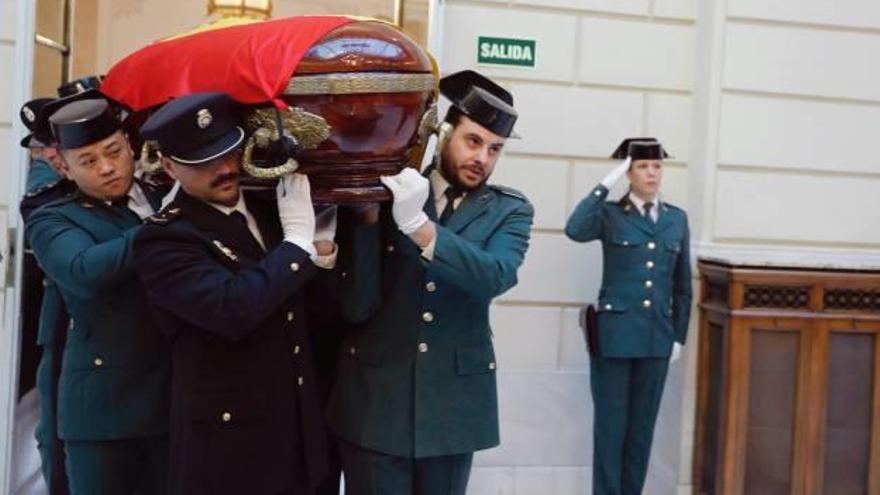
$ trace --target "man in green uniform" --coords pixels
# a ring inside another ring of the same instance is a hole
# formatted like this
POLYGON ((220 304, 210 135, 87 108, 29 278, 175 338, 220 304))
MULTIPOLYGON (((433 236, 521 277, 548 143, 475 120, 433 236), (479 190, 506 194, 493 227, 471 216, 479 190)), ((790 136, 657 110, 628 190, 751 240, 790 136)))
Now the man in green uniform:
POLYGON ((593 493, 599 495, 640 495, 645 481, 654 428, 670 359, 676 360, 686 339, 692 294, 687 215, 684 211, 660 200, 659 191, 662 178, 662 159, 668 155, 654 138, 632 138, 624 141, 611 157, 624 160, 579 203, 567 222, 565 234, 577 242, 601 240, 603 248, 603 279, 597 309, 596 345, 591 353, 591 388, 594 405, 593 493), (609 188, 626 173, 631 185, 630 192, 617 202, 606 201, 609 188))
POLYGON ((71 318, 58 391, 58 432, 65 445, 67 474, 72 494, 164 494, 167 451, 169 376, 168 344, 157 328, 131 261, 132 241, 144 217, 154 214, 162 193, 134 180, 134 154, 122 130, 118 111, 95 91, 51 102, 46 111, 68 177, 76 183, 77 193, 32 212, 26 234, 42 269, 57 284, 71 318))
POLYGON ((345 315, 357 321, 345 340, 327 416, 338 439, 348 495, 465 494, 473 452, 499 445, 495 358, 488 318, 490 301, 516 284, 518 270, 527 249, 534 208, 520 192, 487 183, 517 117, 510 94, 486 78, 469 70, 441 79, 440 90, 453 104, 442 127, 436 162, 422 175, 411 169, 382 180, 394 196, 389 218, 387 208, 375 228, 383 234, 372 243, 359 240, 353 266, 348 269, 351 284, 375 283, 374 291, 355 291, 374 295, 375 299, 356 304, 345 315))

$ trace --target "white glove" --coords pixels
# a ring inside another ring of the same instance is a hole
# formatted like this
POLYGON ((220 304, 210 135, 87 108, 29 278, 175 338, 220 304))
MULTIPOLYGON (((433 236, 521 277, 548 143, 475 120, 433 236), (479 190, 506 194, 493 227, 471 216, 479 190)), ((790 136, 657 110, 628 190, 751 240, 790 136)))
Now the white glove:
POLYGON ((313 243, 314 239, 316 222, 314 208, 311 201, 310 186, 307 176, 296 173, 283 176, 276 188, 276 193, 280 220, 285 241, 295 244, 314 257, 316 253, 313 243))
POLYGON ((314 242, 325 241, 334 242, 337 225, 337 205, 329 205, 316 214, 316 226, 314 238, 314 242))
POLYGON ((397 175, 380 177, 381 182, 393 193, 392 215, 400 231, 406 235, 410 235, 429 220, 423 209, 429 194, 429 180, 411 168, 406 168, 397 175))
POLYGON ((631 157, 628 157, 613 169, 602 179, 601 184, 609 189, 620 180, 620 179, 629 169, 632 162, 631 157))
POLYGON ((674 342, 672 351, 669 362, 674 363, 680 359, 683 346, 677 342, 674 342))

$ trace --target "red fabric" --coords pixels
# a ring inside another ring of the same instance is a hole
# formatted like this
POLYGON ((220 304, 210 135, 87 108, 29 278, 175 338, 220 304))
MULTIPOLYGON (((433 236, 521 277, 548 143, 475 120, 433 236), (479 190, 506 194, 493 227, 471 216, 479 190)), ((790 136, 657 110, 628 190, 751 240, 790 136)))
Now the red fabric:
POLYGON ((108 96, 138 111, 163 103, 174 97, 205 91, 223 91, 242 103, 259 103, 271 101, 280 108, 286 108, 285 103, 278 98, 307 50, 329 32, 353 20, 340 16, 300 16, 223 28, 202 32, 152 44, 128 56, 113 66, 101 86, 101 91, 108 96))

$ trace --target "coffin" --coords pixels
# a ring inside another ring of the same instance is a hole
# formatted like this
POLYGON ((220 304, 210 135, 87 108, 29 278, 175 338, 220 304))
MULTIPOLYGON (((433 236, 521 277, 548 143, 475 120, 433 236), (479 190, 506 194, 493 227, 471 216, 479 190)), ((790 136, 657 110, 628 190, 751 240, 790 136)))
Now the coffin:
POLYGON ((419 167, 428 137, 436 125, 437 72, 430 55, 396 27, 383 22, 336 16, 304 16, 230 26, 202 28, 197 32, 157 42, 123 59, 110 70, 100 90, 135 111, 134 125, 145 120, 145 116, 170 98, 200 91, 224 91, 247 106, 246 130, 249 136, 245 152, 246 170, 252 177, 251 183, 268 183, 278 176, 293 170, 309 174, 314 202, 347 203, 385 201, 391 197, 378 180, 380 175, 393 174, 407 166, 419 167), (267 148, 276 137, 276 108, 282 111, 284 129, 296 139, 299 148, 292 160, 281 167, 267 162, 267 148))

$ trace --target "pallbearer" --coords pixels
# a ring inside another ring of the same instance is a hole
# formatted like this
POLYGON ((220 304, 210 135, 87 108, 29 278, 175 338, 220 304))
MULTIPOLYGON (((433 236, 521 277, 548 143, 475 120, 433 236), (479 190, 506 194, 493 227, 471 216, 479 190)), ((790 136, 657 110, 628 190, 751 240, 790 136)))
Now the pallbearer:
POLYGON ((67 473, 71 493, 93 495, 164 494, 167 456, 168 404, 170 364, 167 341, 159 331, 134 270, 131 245, 144 217, 154 214, 164 192, 134 180, 134 155, 122 127, 119 110, 97 92, 87 92, 50 103, 45 110, 68 178, 76 184, 76 193, 34 211, 27 226, 27 237, 43 270, 57 284, 71 319, 64 351, 58 394, 58 434, 65 444, 67 473))
POLYGON ((440 90, 453 103, 445 119, 434 164, 422 175, 412 169, 382 179, 393 195, 393 204, 383 212, 374 243, 359 239, 353 258, 364 265, 343 269, 353 275, 348 284, 375 284, 374 290, 361 291, 374 297, 346 316, 358 320, 344 344, 328 415, 338 437, 348 495, 464 495, 469 477, 473 452, 499 445, 499 435, 495 377, 496 367, 488 315, 491 300, 514 286, 528 246, 534 209, 520 192, 488 183, 517 118, 512 95, 492 81, 470 70, 441 79, 440 90))

